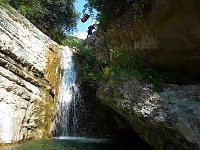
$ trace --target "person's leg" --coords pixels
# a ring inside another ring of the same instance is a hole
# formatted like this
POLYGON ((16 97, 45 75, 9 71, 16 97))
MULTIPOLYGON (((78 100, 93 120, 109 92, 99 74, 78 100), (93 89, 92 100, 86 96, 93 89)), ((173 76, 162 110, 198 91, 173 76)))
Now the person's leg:
POLYGON ((92 30, 88 30, 88 34, 87 37, 88 37, 92 34, 92 30))

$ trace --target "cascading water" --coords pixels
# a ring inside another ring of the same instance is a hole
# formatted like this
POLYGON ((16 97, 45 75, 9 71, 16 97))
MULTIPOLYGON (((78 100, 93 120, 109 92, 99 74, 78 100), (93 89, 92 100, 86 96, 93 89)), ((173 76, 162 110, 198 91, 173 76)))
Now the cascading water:
POLYGON ((75 65, 73 59, 73 54, 70 49, 67 47, 62 51, 61 62, 61 72, 59 92, 59 111, 58 120, 56 124, 56 135, 54 136, 65 136, 69 135, 72 136, 76 135, 77 126, 78 122, 77 108, 77 102, 75 101, 80 100, 80 98, 79 89, 76 84, 76 72, 75 65))
MULTIPOLYGON (((85 101, 80 96, 79 88, 76 84, 76 71, 72 53, 67 46, 63 52, 62 50, 62 56, 60 68, 60 75, 59 100, 58 109, 59 111, 57 117, 55 117, 55 123, 52 127, 52 133, 55 137, 51 139, 47 140, 36 140, 24 143, 14 145, 14 148, 6 147, 1 150, 12 150, 31 149, 29 148, 40 150, 60 150, 64 149, 83 150, 93 149, 97 150, 120 150, 129 149, 129 147, 133 147, 137 144, 138 147, 138 140, 120 139, 115 140, 102 138, 95 138, 92 136, 87 136, 91 133, 99 133, 106 136, 104 130, 108 128, 101 128, 104 126, 98 126, 93 120, 97 119, 92 117, 88 114, 95 113, 88 109, 88 101, 91 102, 93 110, 95 109, 99 110, 99 108, 95 107, 94 103, 94 99, 85 101), (134 141, 137 143, 134 146, 134 141)), ((113 116, 103 114, 105 118, 105 116, 110 117, 105 120, 112 124, 111 120, 113 116)), ((139 148, 142 149, 150 149, 143 146, 144 144, 142 143, 139 148)), ((99 123, 104 125, 106 122, 100 121, 99 123)), ((102 117, 102 110, 99 116, 102 117)), ((9 140, 9 136, 8 138, 5 140, 9 140)))

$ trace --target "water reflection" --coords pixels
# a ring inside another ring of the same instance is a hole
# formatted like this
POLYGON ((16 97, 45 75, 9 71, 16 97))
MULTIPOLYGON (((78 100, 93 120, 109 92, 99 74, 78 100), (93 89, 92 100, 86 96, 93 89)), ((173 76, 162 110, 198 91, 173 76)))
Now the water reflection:
POLYGON ((119 140, 103 139, 88 138, 82 137, 63 137, 65 136, 46 140, 26 141, 16 145, 3 148, 1 149, 4 150, 131 150, 144 149, 148 150, 148 148, 143 145, 138 144, 133 141, 131 141, 127 139, 117 139, 119 140))

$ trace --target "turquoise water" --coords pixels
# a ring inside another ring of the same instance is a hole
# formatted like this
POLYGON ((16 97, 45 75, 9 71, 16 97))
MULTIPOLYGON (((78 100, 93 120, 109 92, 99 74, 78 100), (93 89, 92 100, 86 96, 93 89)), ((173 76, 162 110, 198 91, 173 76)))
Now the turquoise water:
POLYGON ((3 148, 1 149, 4 150, 135 150, 144 149, 148 150, 148 147, 145 147, 144 144, 140 145, 139 143, 134 143, 134 141, 132 141, 124 139, 113 140, 109 139, 97 139, 93 138, 77 137, 58 137, 60 138, 56 138, 47 140, 45 140, 27 141, 20 144, 15 145, 3 148))

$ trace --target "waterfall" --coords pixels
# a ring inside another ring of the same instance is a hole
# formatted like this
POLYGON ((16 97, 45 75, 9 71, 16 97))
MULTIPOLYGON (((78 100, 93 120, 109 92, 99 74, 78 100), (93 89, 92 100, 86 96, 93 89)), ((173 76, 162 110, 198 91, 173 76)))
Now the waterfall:
POLYGON ((59 109, 58 107, 59 112, 57 117, 56 126, 54 136, 78 136, 82 133, 79 132, 86 129, 79 127, 83 125, 80 125, 83 119, 82 116, 84 116, 85 109, 84 102, 81 98, 78 86, 76 84, 76 76, 77 78, 75 66, 73 58, 73 54, 69 48, 70 47, 66 47, 62 52, 60 70, 60 78, 59 97, 58 95, 59 103, 59 109))

